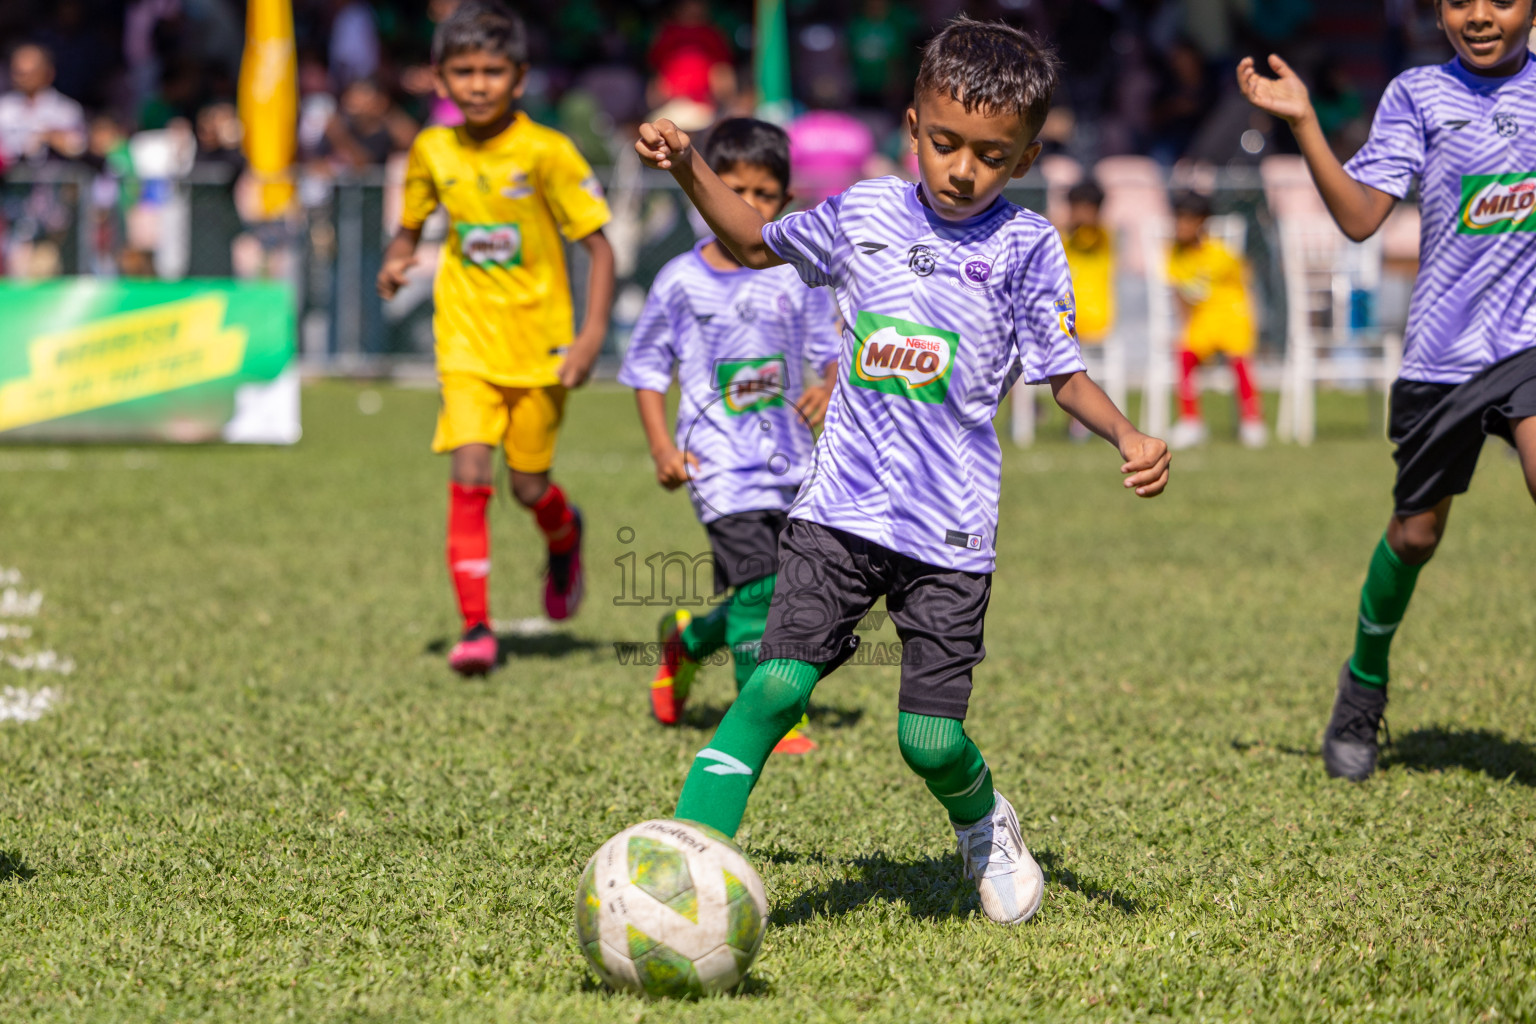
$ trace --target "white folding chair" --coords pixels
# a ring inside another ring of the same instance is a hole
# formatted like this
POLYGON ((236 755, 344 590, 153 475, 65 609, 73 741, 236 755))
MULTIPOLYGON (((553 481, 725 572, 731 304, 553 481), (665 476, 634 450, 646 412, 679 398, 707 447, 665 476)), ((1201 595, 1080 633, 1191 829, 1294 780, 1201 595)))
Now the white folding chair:
POLYGON ((1379 234, 1357 244, 1346 239, 1331 219, 1325 216, 1292 216, 1279 222, 1287 314, 1287 345, 1276 436, 1307 446, 1316 437, 1316 391, 1319 383, 1344 384, 1365 383, 1381 389, 1384 406, 1401 364, 1401 338, 1394 333, 1352 327, 1351 312, 1354 291, 1374 291, 1381 277, 1382 243, 1379 234))

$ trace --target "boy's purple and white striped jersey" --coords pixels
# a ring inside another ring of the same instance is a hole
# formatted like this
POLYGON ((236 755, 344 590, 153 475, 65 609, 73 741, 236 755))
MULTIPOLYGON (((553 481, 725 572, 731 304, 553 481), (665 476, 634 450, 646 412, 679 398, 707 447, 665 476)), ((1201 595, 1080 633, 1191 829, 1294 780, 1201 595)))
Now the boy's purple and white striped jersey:
POLYGON ((837 383, 809 477, 788 515, 852 533, 930 565, 986 574, 994 570, 1001 455, 993 420, 1000 403, 1019 376, 1032 383, 1085 368, 1075 333, 1075 307, 1069 271, 1059 236, 1046 219, 1000 198, 987 210, 963 222, 947 223, 922 204, 917 185, 888 176, 859 183, 810 210, 786 216, 764 228, 763 240, 811 286, 832 285, 845 323, 837 383))
POLYGON ((1509 77, 1491 78, 1471 74, 1454 58, 1447 63, 1410 69, 1391 81, 1377 110, 1367 143, 1344 167, 1354 179, 1400 198, 1407 194, 1413 177, 1420 177, 1421 232, 1420 265, 1411 300, 1401 377, 1418 381, 1459 384, 1491 364, 1536 344, 1536 62, 1528 57, 1522 70, 1509 77))
POLYGON ((675 433, 677 446, 700 461, 689 490, 699 519, 706 524, 733 513, 788 509, 811 464, 812 433, 794 404, 803 391, 805 362, 820 370, 837 358, 840 344, 832 295, 827 289, 807 289, 788 266, 762 271, 714 269, 702 258, 703 242, 665 264, 655 279, 624 356, 618 380, 629 387, 667 393, 676 367, 681 391, 675 433))

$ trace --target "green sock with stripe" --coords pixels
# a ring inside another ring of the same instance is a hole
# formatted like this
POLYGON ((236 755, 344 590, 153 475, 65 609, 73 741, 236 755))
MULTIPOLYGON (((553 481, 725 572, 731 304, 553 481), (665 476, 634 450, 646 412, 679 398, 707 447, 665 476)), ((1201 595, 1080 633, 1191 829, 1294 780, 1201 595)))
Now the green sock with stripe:
POLYGON ((758 660, 758 650, 765 628, 776 580, 775 574, 739 586, 727 604, 726 639, 732 653, 736 687, 739 694, 754 673, 758 660))
POLYGON ((1363 685, 1384 689, 1389 679, 1389 652, 1393 638, 1410 602, 1422 565, 1407 565, 1391 550, 1384 534, 1373 554, 1362 591, 1357 622, 1355 649, 1350 661, 1351 672, 1363 685))
POLYGON ((980 751, 964 731, 962 722, 955 719, 901 712, 898 716, 898 741, 904 761, 923 779, 929 790, 944 807, 955 826, 972 825, 992 811, 995 797, 990 771, 980 751))
POLYGON ((752 790, 775 744, 802 716, 821 673, 821 665, 788 659, 772 659, 759 664, 720 724, 709 745, 695 756, 676 809, 675 817, 707 824, 732 837, 736 833, 752 790))

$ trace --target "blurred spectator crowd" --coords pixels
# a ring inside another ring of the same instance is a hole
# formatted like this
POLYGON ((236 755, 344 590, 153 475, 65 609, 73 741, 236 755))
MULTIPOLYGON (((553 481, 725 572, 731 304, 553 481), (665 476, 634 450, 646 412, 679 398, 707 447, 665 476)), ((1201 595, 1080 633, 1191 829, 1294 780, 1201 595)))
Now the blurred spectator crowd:
MULTIPOLYGON (((919 0, 788 0, 798 191, 810 200, 839 189, 859 175, 902 168, 907 148, 902 119, 922 42, 938 23, 957 12, 1012 21, 1054 40, 1064 58, 1066 76, 1043 135, 1048 149, 1089 165, 1106 156, 1145 153, 1167 167, 1186 158, 1222 166, 1255 161, 1290 146, 1289 135, 1240 101, 1231 71, 1241 54, 1280 52, 1309 78, 1325 129, 1340 151, 1352 151, 1364 138, 1372 103, 1390 77, 1404 67, 1446 56, 1428 0, 919 0)), ((234 102, 246 19, 242 0, 9 0, 0 7, 0 144, 0 228, 7 273, 47 274, 51 258, 46 242, 69 195, 45 184, 47 168, 68 165, 87 185, 93 221, 82 270, 172 276, 179 268, 148 256, 169 182, 190 178, 223 186, 234 215, 253 227, 240 195, 241 125, 234 102)), ((753 109, 753 6, 745 0, 567 0, 559 4, 514 4, 530 24, 534 62, 524 103, 532 117, 566 131, 602 173, 625 155, 635 122, 661 111, 690 128, 753 109)), ((402 153, 421 124, 453 122, 455 110, 435 95, 428 55, 433 28, 460 0, 294 0, 300 100, 297 136, 304 202, 315 203, 336 176, 376 173, 402 153)))

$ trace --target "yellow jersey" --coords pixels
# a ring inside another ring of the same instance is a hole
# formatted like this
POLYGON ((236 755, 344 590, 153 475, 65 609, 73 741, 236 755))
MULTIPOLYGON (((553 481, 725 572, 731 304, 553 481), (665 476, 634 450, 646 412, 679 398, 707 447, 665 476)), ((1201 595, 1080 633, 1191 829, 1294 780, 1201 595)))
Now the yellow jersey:
POLYGON ((1222 242, 1203 237, 1197 245, 1185 247, 1176 244, 1171 247, 1168 260, 1169 283, 1189 308, 1185 344, 1204 359, 1218 351, 1233 355, 1247 355, 1254 347, 1253 315, 1245 279, 1245 262, 1222 242))
POLYGON ((1097 226, 1083 225, 1066 234, 1063 240, 1076 302, 1076 328, 1080 342, 1084 344, 1101 344, 1113 325, 1115 310, 1113 244, 1109 233, 1097 226))
POLYGON ((606 225, 611 215, 593 171, 566 135, 533 122, 520 110, 506 130, 489 140, 475 141, 460 128, 430 127, 418 134, 409 153, 401 223, 407 229, 418 229, 440 203, 452 221, 434 284, 434 333, 439 374, 468 373, 507 387, 542 387, 558 384, 557 369, 574 335, 574 320, 563 240, 579 240, 606 225))

